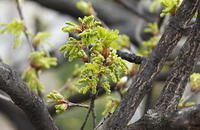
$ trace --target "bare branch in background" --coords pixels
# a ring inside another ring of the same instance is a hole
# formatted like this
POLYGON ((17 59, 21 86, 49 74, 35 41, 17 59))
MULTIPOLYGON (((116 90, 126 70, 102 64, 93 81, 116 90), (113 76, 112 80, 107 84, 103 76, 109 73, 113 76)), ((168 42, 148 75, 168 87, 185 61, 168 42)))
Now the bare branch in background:
POLYGON ((32 43, 28 34, 27 31, 28 30, 26 25, 25 22, 24 18, 20 4, 20 0, 14 0, 16 1, 17 9, 20 19, 24 22, 24 28, 25 26, 24 32, 25 36, 30 47, 31 51, 34 51, 34 49, 32 45, 32 43))

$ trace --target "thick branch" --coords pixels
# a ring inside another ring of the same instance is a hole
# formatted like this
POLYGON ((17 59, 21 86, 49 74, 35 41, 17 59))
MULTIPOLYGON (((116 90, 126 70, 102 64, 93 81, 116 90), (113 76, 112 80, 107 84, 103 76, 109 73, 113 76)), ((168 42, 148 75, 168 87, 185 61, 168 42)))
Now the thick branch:
POLYGON ((168 78, 167 77, 166 85, 165 85, 162 93, 155 107, 159 112, 164 113, 162 112, 173 111, 175 108, 176 110, 177 103, 180 99, 185 89, 186 83, 189 77, 193 70, 199 59, 200 51, 200 15, 198 15, 198 17, 196 21, 196 23, 193 27, 192 31, 190 33, 186 42, 182 48, 179 55, 176 59, 170 74, 168 78))
POLYGON ((142 119, 135 123, 128 126, 125 130, 199 130, 200 126, 200 105, 195 105, 197 106, 193 106, 180 109, 176 111, 165 116, 157 115, 147 115, 142 119))
POLYGON ((153 50, 152 54, 145 60, 143 61, 139 71, 135 77, 134 77, 132 85, 128 90, 124 97, 123 98, 119 106, 108 121, 107 122, 104 127, 107 129, 112 130, 120 130, 126 126, 129 121, 132 117, 143 98, 148 91, 151 90, 151 87, 146 87, 154 80, 160 71, 170 53, 171 53, 174 47, 176 46, 182 35, 181 29, 190 21, 194 14, 199 4, 199 0, 184 0, 181 5, 177 11, 175 16, 171 18, 169 23, 165 30, 165 31, 160 40, 157 47, 153 50))
POLYGON ((0 98, 0 112, 2 113, 13 123, 17 130, 35 130, 33 126, 30 121, 30 119, 29 121, 25 113, 18 107, 10 101, 8 101, 4 99, 0 98))
POLYGON ((31 121, 34 126, 37 130, 57 130, 57 129, 50 115, 49 114, 47 109, 42 99, 35 94, 19 77, 16 73, 16 72, 12 70, 9 66, 1 62, 0 63, 0 89, 8 94, 17 106, 21 108, 26 114, 31 121))

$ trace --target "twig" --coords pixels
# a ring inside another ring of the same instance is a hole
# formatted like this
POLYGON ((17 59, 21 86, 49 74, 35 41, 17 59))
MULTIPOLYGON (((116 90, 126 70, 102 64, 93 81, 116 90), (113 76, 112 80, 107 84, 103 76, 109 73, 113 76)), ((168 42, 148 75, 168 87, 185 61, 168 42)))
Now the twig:
POLYGON ((84 128, 86 124, 90 114, 93 110, 92 111, 94 103, 94 98, 92 97, 90 105, 90 107, 84 121, 80 129, 80 130, 84 130, 84 128))
POLYGON ((109 112, 107 116, 102 119, 104 120, 100 121, 102 122, 98 124, 94 130, 98 130, 98 128, 104 124, 104 121, 105 123, 107 119, 110 118, 110 117, 112 113, 109 112))
MULTIPOLYGON (((24 24, 25 22, 24 18, 20 4, 20 1, 19 0, 15 0, 16 2, 17 9, 19 16, 22 22, 23 20, 24 24)), ((31 50, 33 52, 35 50, 32 45, 31 41, 27 32, 27 27, 25 23, 24 25, 25 28, 24 31, 23 31, 28 42, 31 50)))
POLYGON ((92 107, 91 105, 92 110, 93 124, 93 130, 96 126, 96 118, 95 105, 96 94, 97 95, 96 93, 95 95, 93 95, 92 99, 91 103, 92 101, 92 107))
POLYGON ((91 107, 87 106, 89 105, 81 104, 69 103, 68 106, 71 107, 78 107, 87 108, 87 109, 91 107))
POLYGON ((141 62, 142 62, 144 58, 136 55, 133 53, 132 54, 127 52, 123 52, 119 50, 117 51, 117 55, 123 59, 136 64, 141 64, 141 62))

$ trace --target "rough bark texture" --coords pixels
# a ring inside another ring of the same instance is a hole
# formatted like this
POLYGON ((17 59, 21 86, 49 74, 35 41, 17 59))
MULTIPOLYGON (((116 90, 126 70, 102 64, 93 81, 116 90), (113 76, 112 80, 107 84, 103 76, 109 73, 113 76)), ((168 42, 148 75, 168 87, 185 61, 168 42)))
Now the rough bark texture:
POLYGON ((0 89, 8 94, 16 105, 22 109, 26 114, 31 121, 34 127, 38 130, 57 130, 57 129, 50 115, 49 114, 47 109, 42 99, 35 94, 19 77, 16 73, 16 72, 12 70, 9 66, 1 62, 0 63, 0 89))
POLYGON ((200 57, 200 15, 198 15, 198 17, 196 21, 196 24, 194 25, 192 30, 189 35, 187 40, 181 50, 179 55, 176 59, 170 74, 168 78, 167 77, 166 85, 165 85, 162 93, 156 105, 155 106, 156 111, 160 112, 161 113, 175 110, 177 105, 176 105, 182 96, 183 92, 184 92, 187 81, 194 68, 198 61, 200 57))
POLYGON ((167 114, 169 115, 163 116, 150 113, 143 118, 137 122, 128 126, 122 130, 199 130, 200 128, 199 122, 200 118, 200 105, 195 105, 197 106, 188 107, 176 110, 177 111, 167 114))
POLYGON ((125 95, 122 100, 119 106, 110 118, 105 124, 104 128, 108 130, 120 130, 125 127, 135 112, 139 104, 145 95, 151 88, 146 86, 149 86, 156 77, 160 71, 167 58, 172 51, 175 46, 176 46, 182 35, 182 30, 191 19, 196 11, 199 4, 199 0, 184 0, 179 8, 176 13, 176 15, 171 18, 169 23, 167 27, 166 26, 165 31, 160 40, 157 46, 153 51, 151 55, 145 60, 143 61, 139 71, 137 75, 135 76, 131 87, 130 87, 125 95))
MULTIPOLYGON (((170 20, 157 46, 149 57, 143 58, 131 54, 118 51, 118 55, 124 59, 141 65, 140 70, 132 80, 132 84, 123 98, 118 108, 101 126, 96 128, 96 130, 170 130, 200 130, 200 105, 190 107, 177 110, 176 106, 183 93, 188 78, 200 57, 200 12, 195 24, 187 40, 181 50, 179 55, 175 60, 173 67, 167 80, 162 94, 154 109, 148 111, 140 120, 133 124, 127 125, 144 97, 152 88, 152 83, 158 75, 168 57, 184 33, 186 26, 192 18, 197 9, 200 5, 200 0, 184 0, 174 16, 170 20)), ((7 93, 18 107, 22 109, 31 121, 34 127, 38 130, 57 130, 49 113, 42 99, 28 88, 26 85, 8 65, 0 62, 0 89, 7 93)), ((62 0, 52 1, 54 0, 33 0, 43 5, 51 7, 62 12, 66 11, 71 13, 76 17, 84 15, 75 9, 74 4, 67 4, 69 8, 66 7, 66 2, 62 0), (60 6, 55 6, 53 2, 58 2, 60 6), (71 6, 73 6, 75 10, 71 10, 71 6)), ((75 103, 81 102, 90 98, 92 98, 87 94, 85 95, 76 95, 76 98, 72 97, 68 100, 75 103)), ((126 3, 121 3, 123 1, 118 1, 125 7, 130 10, 132 8, 126 3)), ((51 113, 55 112, 54 103, 49 110, 51 113)), ((98 96, 102 95, 105 92, 102 90, 98 96)), ((143 17, 140 13, 135 12, 138 16, 143 17)), ((95 8, 103 9, 96 5, 95 8)), ((105 16, 110 18, 110 15, 105 16)))

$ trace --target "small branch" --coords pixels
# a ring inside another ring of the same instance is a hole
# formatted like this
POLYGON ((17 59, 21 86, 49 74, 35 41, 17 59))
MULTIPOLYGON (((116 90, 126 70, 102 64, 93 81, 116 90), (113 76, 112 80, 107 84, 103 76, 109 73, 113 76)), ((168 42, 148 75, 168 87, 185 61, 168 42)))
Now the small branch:
POLYGON ((24 32, 25 38, 26 36, 27 41, 29 44, 31 51, 34 51, 35 50, 32 45, 30 38, 27 32, 27 30, 28 30, 26 25, 25 22, 24 18, 20 4, 20 1, 18 0, 14 0, 16 1, 17 9, 19 16, 22 22, 23 20, 24 24, 24 28, 25 26, 24 32))
POLYGON ((92 105, 90 107, 92 108, 92 112, 93 122, 93 130, 96 126, 96 118, 95 105, 96 94, 97 95, 96 93, 94 96, 93 94, 92 101, 92 105))
POLYGON ((103 119, 96 127, 94 130, 98 130, 100 127, 101 129, 101 127, 104 123, 105 122, 106 122, 109 117, 110 119, 110 117, 112 113, 107 113, 109 114, 105 117, 103 119))
POLYGON ((71 107, 78 107, 87 108, 87 109, 91 107, 87 106, 89 105, 81 104, 69 103, 68 106, 71 107))
MULTIPOLYGON (((86 124, 88 119, 91 112, 95 110, 93 110, 94 108, 94 103, 95 99, 93 94, 92 97, 90 104, 90 107, 84 121, 80 129, 80 130, 84 130, 84 128, 86 124)), ((94 125, 94 121, 93 124, 94 125)), ((94 120, 94 117, 93 118, 94 120)), ((94 127, 95 126, 93 126, 93 127, 94 127)))
POLYGON ((118 56, 125 60, 129 61, 129 62, 137 64, 141 64, 144 58, 136 55, 133 53, 132 54, 127 52, 123 52, 119 50, 118 49, 117 54, 118 56))

